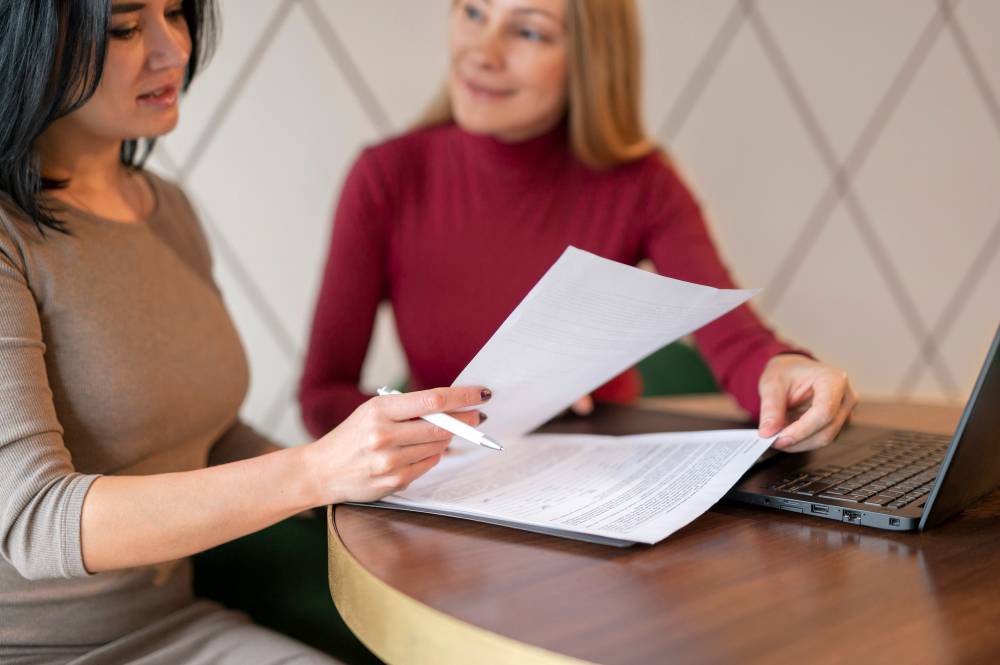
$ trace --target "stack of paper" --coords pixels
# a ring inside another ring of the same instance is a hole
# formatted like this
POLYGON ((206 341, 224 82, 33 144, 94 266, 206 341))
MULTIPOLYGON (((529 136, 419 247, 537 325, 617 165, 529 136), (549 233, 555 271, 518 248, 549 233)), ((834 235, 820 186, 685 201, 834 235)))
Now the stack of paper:
POLYGON ((452 515, 610 544, 655 543, 684 526, 721 498, 771 443, 750 430, 657 434, 623 437, 567 435, 526 435, 582 397, 656 350, 688 334, 748 300, 758 291, 713 289, 663 277, 605 259, 570 247, 539 281, 453 384, 490 387, 495 395, 489 404, 489 420, 481 429, 507 447, 507 452, 491 452, 457 439, 442 462, 404 491, 390 496, 375 505, 452 515))

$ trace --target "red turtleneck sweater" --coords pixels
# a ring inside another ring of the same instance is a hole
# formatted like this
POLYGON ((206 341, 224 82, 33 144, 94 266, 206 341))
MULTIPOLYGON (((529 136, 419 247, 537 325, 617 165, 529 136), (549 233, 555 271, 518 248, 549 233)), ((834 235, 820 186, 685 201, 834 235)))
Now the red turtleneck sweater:
MULTIPOLYGON (((570 150, 564 126, 523 143, 510 144, 465 133, 453 124, 409 133, 363 152, 349 175, 335 216, 332 243, 315 316, 300 394, 305 426, 317 437, 332 429, 369 397, 357 388, 378 305, 383 299, 392 302, 399 335, 409 363, 411 390, 450 385, 537 281, 569 245, 633 266, 644 257, 652 260, 661 275, 718 288, 735 287, 711 241, 697 203, 660 154, 606 171, 594 171, 577 160, 570 150)), ((745 305, 695 332, 696 343, 722 386, 753 414, 759 410, 758 380, 768 358, 793 349, 777 341, 745 305)), ((619 400, 637 397, 641 384, 633 370, 602 388, 606 397, 619 400)))

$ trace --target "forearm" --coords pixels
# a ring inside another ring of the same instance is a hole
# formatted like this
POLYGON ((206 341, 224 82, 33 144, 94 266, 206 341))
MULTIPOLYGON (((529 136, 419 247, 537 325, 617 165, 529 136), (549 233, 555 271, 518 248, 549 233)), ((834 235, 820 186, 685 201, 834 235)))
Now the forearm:
POLYGON ((256 531, 310 508, 347 501, 371 502, 405 487, 436 464, 450 441, 451 433, 419 418, 425 414, 447 412, 469 424, 479 421, 479 412, 466 410, 486 402, 492 394, 481 386, 441 389, 371 399, 336 429, 314 443, 269 453, 255 458, 194 471, 141 477, 105 476, 95 479, 83 501, 80 533, 83 564, 88 573, 147 565, 181 558, 256 531))
POLYGON ((749 308, 745 305, 696 331, 694 335, 699 351, 712 369, 713 373, 723 389, 737 398, 741 406, 755 416, 759 413, 760 403, 758 383, 768 361, 777 354, 790 353, 809 354, 785 344, 758 320, 749 308))
POLYGON ((94 572, 154 564, 187 556, 259 530, 318 504, 305 473, 308 466, 303 460, 305 446, 275 452, 251 459, 194 471, 146 476, 104 476, 94 482, 84 500, 81 523, 81 542, 84 564, 88 571, 94 572))

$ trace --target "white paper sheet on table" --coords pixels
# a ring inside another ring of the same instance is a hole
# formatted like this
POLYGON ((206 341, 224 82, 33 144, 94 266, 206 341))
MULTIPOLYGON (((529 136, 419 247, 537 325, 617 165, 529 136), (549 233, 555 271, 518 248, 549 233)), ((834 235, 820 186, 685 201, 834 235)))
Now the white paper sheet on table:
POLYGON ((498 454, 464 442, 453 444, 453 450, 439 465, 401 491, 382 501, 402 507, 423 507, 474 518, 480 516, 498 518, 511 523, 604 537, 629 542, 656 543, 690 522, 719 500, 774 440, 758 438, 755 430, 725 430, 702 432, 648 434, 620 437, 588 435, 534 435, 508 442, 507 452, 498 454))
POLYGON ((662 347, 698 329, 752 297, 759 290, 722 290, 675 280, 611 261, 570 246, 532 289, 454 382, 455 386, 487 386, 494 392, 488 410, 490 420, 479 429, 502 442, 533 430, 632 365, 662 347))
POLYGON ((576 401, 656 350, 692 332, 750 299, 756 290, 722 290, 674 280, 620 264, 570 246, 540 280, 454 382, 456 386, 488 386, 495 394, 488 405, 489 421, 479 428, 507 446, 507 452, 496 454, 455 438, 450 455, 406 490, 385 498, 379 505, 465 517, 563 535, 583 534, 608 544, 655 543, 685 525, 718 501, 771 444, 751 430, 651 434, 625 437, 582 435, 525 435, 576 401))

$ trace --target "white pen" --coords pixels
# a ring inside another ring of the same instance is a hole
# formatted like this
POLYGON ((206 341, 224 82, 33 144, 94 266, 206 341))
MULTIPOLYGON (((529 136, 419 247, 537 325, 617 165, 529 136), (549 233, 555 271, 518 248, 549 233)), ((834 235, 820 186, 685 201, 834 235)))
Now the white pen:
MULTIPOLYGON (((506 450, 495 440, 463 422, 443 413, 436 413, 422 416, 420 418, 446 430, 464 439, 489 449, 497 451, 506 450)), ((381 396, 395 394, 403 394, 399 391, 390 389, 386 387, 381 387, 376 392, 381 396)))

